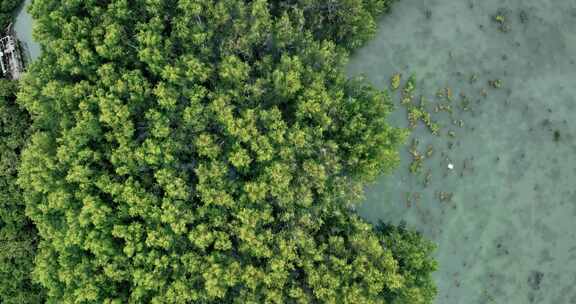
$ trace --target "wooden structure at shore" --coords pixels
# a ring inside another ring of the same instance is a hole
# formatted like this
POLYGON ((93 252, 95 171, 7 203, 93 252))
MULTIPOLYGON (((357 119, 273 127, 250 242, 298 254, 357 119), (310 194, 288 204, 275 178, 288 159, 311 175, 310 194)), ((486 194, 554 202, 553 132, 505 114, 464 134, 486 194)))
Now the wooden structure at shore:
POLYGON ((19 79, 22 74, 24 70, 24 66, 21 54, 19 45, 18 40, 12 30, 12 25, 10 24, 5 32, 4 36, 0 40, 0 66, 3 76, 7 78, 14 79, 19 79))

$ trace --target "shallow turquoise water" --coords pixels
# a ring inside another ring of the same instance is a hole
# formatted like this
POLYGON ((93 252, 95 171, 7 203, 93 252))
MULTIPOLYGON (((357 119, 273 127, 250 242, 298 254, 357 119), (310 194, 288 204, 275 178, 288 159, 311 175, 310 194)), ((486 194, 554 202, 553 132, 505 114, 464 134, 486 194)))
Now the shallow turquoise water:
MULTIPOLYGON (((404 221, 436 242, 440 270, 434 275, 440 291, 436 303, 536 303, 567 304, 576 302, 576 127, 574 119, 576 111, 576 1, 566 0, 481 1, 403 0, 395 4, 391 13, 380 21, 377 36, 353 56, 347 69, 350 75, 365 74, 370 82, 381 88, 387 85, 392 74, 401 71, 404 80, 412 72, 416 73, 418 90, 434 104, 436 89, 451 87, 456 97, 463 92, 471 101, 469 112, 456 107, 453 118, 464 122, 464 126, 453 125, 447 113, 431 113, 444 126, 440 136, 432 135, 421 125, 411 137, 419 139, 421 153, 430 142, 434 148, 434 156, 424 161, 424 173, 430 168, 431 183, 425 188, 423 174, 416 176, 408 172, 410 158, 406 148, 402 155, 402 166, 392 175, 382 177, 367 189, 366 201, 358 211, 369 220, 404 221), (451 202, 440 202, 438 192, 454 193, 451 202), (502 79, 503 88, 490 88, 488 80, 502 79), (493 18, 500 12, 504 17, 506 27, 502 28, 493 18), (450 129, 456 133, 454 137, 445 135, 450 129), (472 74, 477 74, 477 81, 470 83, 472 74), (446 167, 453 163, 453 171, 446 167)), ((396 125, 406 126, 406 112, 400 105, 391 118, 396 125)))
POLYGON ((26 9, 30 4, 31 0, 25 0, 24 3, 17 13, 16 20, 14 23, 14 29, 23 49, 23 52, 26 59, 27 60, 35 59, 40 55, 41 49, 39 44, 33 40, 32 33, 32 17, 27 13, 26 9))

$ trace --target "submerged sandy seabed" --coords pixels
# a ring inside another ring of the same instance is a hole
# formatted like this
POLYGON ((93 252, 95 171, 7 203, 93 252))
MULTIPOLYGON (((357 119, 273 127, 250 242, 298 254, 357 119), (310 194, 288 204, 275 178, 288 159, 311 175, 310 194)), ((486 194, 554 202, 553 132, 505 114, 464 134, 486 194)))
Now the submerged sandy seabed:
MULTIPOLYGON (((439 88, 451 87, 456 97, 463 92, 471 101, 469 111, 457 110, 454 116, 464 121, 463 127, 453 125, 446 114, 431 113, 444 126, 440 136, 433 136, 421 126, 411 136, 420 140, 420 151, 430 144, 434 147, 434 156, 424 161, 423 175, 412 175, 408 169, 410 157, 407 151, 403 151, 401 168, 369 187, 360 213, 369 220, 404 221, 434 240, 440 246, 436 254, 441 268, 435 275, 439 289, 438 303, 456 304, 497 303, 538 303, 563 304, 576 303, 576 137, 576 64, 576 2, 570 0, 462 1, 440 0, 403 0, 394 5, 392 13, 381 20, 376 38, 355 54, 347 68, 350 75, 365 74, 371 83, 381 88, 387 85, 392 73, 416 74, 418 92, 429 97, 432 103, 439 88), (501 79, 502 89, 491 88, 487 81, 501 79), (442 192, 453 194, 452 201, 438 199, 442 192), (424 188, 423 177, 429 169, 431 183, 424 188), (454 131, 454 138, 446 135, 448 130, 454 131), (446 168, 452 162, 454 170, 446 168)), ((400 106, 392 118, 396 125, 406 126, 406 111, 400 106)))

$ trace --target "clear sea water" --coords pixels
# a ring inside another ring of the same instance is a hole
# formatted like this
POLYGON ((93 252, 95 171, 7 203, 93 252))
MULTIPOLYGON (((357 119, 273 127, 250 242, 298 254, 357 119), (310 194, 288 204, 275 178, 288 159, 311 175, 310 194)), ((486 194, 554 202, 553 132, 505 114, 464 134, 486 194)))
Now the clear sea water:
MULTIPOLYGON (((353 56, 348 67, 349 75, 365 74, 370 82, 381 88, 387 86, 392 73, 402 73, 404 81, 412 72, 417 76, 417 93, 427 97, 431 106, 438 102, 437 90, 449 87, 453 92, 453 117, 441 112, 431 114, 443 126, 440 136, 431 135, 422 125, 416 129, 411 138, 419 139, 419 152, 424 152, 429 143, 434 149, 434 155, 424 161, 422 174, 409 173, 410 156, 407 147, 402 152, 402 165, 395 173, 383 177, 367 188, 366 201, 358 211, 369 221, 405 222, 430 238, 439 246, 436 255, 441 268, 434 276, 440 289, 436 303, 461 304, 491 303, 514 304, 534 303, 557 304, 576 304, 576 0, 472 0, 462 1, 440 0, 401 0, 394 5, 391 13, 380 20, 376 37, 353 56), (459 107, 462 92, 470 101, 468 112, 459 107), (488 81, 501 80, 502 88, 492 88, 488 81), (451 201, 438 199, 442 192, 453 195, 451 201), (430 172, 430 184, 424 187, 425 175, 430 172), (463 127, 452 123, 462 119, 463 127), (454 136, 446 135, 453 130, 454 136)), ((396 126, 406 126, 406 111, 401 105, 391 117, 396 126)))

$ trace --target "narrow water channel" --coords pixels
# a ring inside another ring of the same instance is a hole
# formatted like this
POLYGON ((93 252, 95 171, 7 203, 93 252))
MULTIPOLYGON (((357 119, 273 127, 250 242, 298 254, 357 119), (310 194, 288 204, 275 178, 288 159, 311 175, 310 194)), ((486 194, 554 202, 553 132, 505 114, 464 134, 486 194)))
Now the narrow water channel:
POLYGON ((39 44, 35 42, 32 36, 32 17, 28 13, 26 9, 30 4, 31 0, 25 0, 24 3, 18 11, 16 17, 14 24, 14 30, 20 42, 24 54, 25 60, 30 61, 36 58, 40 55, 41 49, 39 44))
MULTIPOLYGON (((424 161, 421 174, 411 174, 408 169, 411 158, 407 149, 402 152, 402 166, 392 175, 383 177, 367 189, 366 200, 359 212, 369 221, 405 221, 409 226, 422 232, 438 244, 437 256, 441 268, 435 275, 439 289, 438 304, 504 303, 509 304, 538 303, 561 304, 576 303, 576 97, 576 2, 565 0, 475 0, 459 1, 437 0, 404 0, 396 3, 391 14, 381 20, 376 38, 354 55, 348 66, 349 75, 365 74, 370 82, 381 88, 387 85, 392 73, 401 72, 404 80, 413 72, 416 76, 418 91, 433 104, 439 102, 435 92, 449 87, 455 97, 453 118, 442 112, 431 114, 443 126, 439 136, 432 135, 422 126, 417 128, 411 138, 419 140, 418 149, 424 152, 430 144, 433 154, 424 161), (497 79, 501 88, 490 86, 497 79), (463 107, 460 100, 468 100, 463 107)), ((391 120, 398 126, 406 126, 406 111, 400 105, 391 120)))

